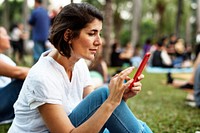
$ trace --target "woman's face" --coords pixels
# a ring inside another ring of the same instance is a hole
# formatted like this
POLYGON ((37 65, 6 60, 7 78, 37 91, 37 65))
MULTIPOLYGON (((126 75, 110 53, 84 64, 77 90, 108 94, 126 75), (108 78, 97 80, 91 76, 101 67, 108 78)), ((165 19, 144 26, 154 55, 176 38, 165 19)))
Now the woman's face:
POLYGON ((99 19, 94 19, 91 23, 87 24, 87 26, 80 31, 80 33, 79 37, 72 39, 72 51, 71 56, 76 58, 77 59, 83 58, 89 60, 93 60, 97 51, 99 47, 102 43, 100 35, 100 33, 102 29, 102 21, 98 20, 99 19))
POLYGON ((6 29, 2 27, 0 27, 0 52, 3 52, 10 48, 10 38, 7 33, 6 29))

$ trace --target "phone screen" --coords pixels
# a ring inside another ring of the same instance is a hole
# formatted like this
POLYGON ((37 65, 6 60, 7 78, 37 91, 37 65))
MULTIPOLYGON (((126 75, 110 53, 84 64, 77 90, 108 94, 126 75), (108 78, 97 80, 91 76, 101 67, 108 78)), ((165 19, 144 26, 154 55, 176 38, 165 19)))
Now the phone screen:
POLYGON ((144 57, 137 70, 133 78, 133 81, 128 88, 131 89, 135 81, 136 83, 138 80, 138 76, 141 75, 142 72, 147 63, 149 58, 151 54, 148 52, 147 52, 144 57))

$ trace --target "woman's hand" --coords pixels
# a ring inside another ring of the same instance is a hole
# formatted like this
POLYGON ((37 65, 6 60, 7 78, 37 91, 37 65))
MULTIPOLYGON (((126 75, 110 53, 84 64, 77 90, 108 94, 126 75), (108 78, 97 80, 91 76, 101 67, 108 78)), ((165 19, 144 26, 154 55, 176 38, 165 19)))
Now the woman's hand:
MULTIPOLYGON (((131 89, 127 88, 126 89, 123 95, 123 99, 126 101, 128 99, 138 94, 141 90, 142 85, 140 81, 144 78, 144 75, 142 74, 138 77, 138 81, 134 83, 132 88, 131 89)), ((126 80, 129 82, 126 82, 130 85, 133 80, 132 78, 131 81, 129 77, 128 76, 126 80)))
MULTIPOLYGON (((110 94, 107 100, 113 104, 117 106, 119 105, 121 101, 124 94, 125 90, 127 90, 129 85, 130 85, 131 82, 129 82, 125 83, 124 81, 128 79, 128 75, 133 71, 134 67, 130 67, 124 70, 112 77, 110 82, 109 84, 110 94)), ((132 87, 135 89, 137 88, 141 89, 141 87, 134 87, 136 86, 132 87)), ((136 85, 139 86, 141 85, 136 85)), ((137 84, 139 84, 138 82, 137 84)))

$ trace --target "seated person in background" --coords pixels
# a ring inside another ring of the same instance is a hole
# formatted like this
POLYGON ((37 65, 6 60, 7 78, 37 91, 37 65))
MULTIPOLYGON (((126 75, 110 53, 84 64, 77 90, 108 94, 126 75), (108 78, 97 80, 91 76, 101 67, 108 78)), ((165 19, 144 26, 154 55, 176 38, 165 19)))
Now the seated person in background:
POLYGON ((14 112, 13 105, 17 98, 22 86, 24 80, 27 75, 29 68, 17 66, 16 65, 9 57, 4 54, 3 53, 10 48, 10 37, 9 37, 5 28, 0 26, 0 102, 1 100, 0 107, 0 123, 6 123, 11 122, 14 117, 14 112))
POLYGON ((122 66, 123 65, 131 66, 131 64, 130 60, 133 56, 133 54, 134 50, 132 45, 131 42, 128 42, 126 45, 126 46, 122 52, 120 53, 119 57, 123 62, 122 66))
POLYGON ((184 44, 184 40, 182 39, 178 39, 176 43, 175 44, 174 49, 175 47, 175 55, 173 59, 172 57, 173 67, 178 68, 182 68, 191 67, 192 63, 191 62, 190 56, 189 58, 187 51, 188 52, 184 44))
POLYGON ((143 55, 144 57, 145 53, 149 52, 151 48, 152 44, 152 39, 151 38, 147 38, 143 47, 143 55))
MULTIPOLYGON (((194 86, 194 90, 189 92, 186 98, 186 105, 188 105, 192 107, 199 108, 200 108, 200 64, 198 64, 197 68, 193 74, 192 73, 192 78, 190 79, 193 79, 193 85, 191 86, 194 86)), ((176 86, 176 81, 174 80, 172 85, 176 86)), ((190 86, 184 86, 187 87, 192 87, 190 86)), ((188 89, 190 88, 185 88, 188 89)))
POLYGON ((111 56, 110 59, 111 63, 111 67, 121 67, 123 63, 122 59, 120 59, 120 56, 119 58, 121 52, 122 52, 120 45, 118 42, 115 42, 112 46, 111 56))
POLYGON ((172 68, 172 61, 166 50, 166 47, 164 42, 166 38, 165 37, 163 38, 157 43, 157 47, 155 51, 152 53, 151 62, 152 67, 159 67, 168 68, 172 68))
POLYGON ((180 80, 176 80, 171 77, 168 78, 171 78, 173 80, 173 84, 172 85, 178 88, 185 89, 193 89, 194 84, 194 80, 197 69, 200 64, 200 55, 199 53, 193 65, 193 71, 188 81, 183 81, 181 82, 180 80))
POLYGON ((173 58, 175 55, 175 45, 177 41, 177 37, 175 33, 172 33, 169 38, 169 43, 166 45, 167 51, 171 58, 173 58))
POLYGON ((140 67, 139 66, 142 60, 142 54, 141 53, 142 51, 139 45, 136 45, 134 50, 133 57, 131 57, 130 61, 132 65, 132 66, 136 67, 140 67))

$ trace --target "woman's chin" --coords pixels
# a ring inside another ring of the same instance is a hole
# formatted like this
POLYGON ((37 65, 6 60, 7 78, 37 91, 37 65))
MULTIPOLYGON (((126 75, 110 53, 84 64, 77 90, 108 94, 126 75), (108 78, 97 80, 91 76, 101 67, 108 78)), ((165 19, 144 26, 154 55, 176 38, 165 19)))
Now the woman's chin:
POLYGON ((94 55, 86 58, 85 59, 92 61, 96 58, 95 57, 94 55))

